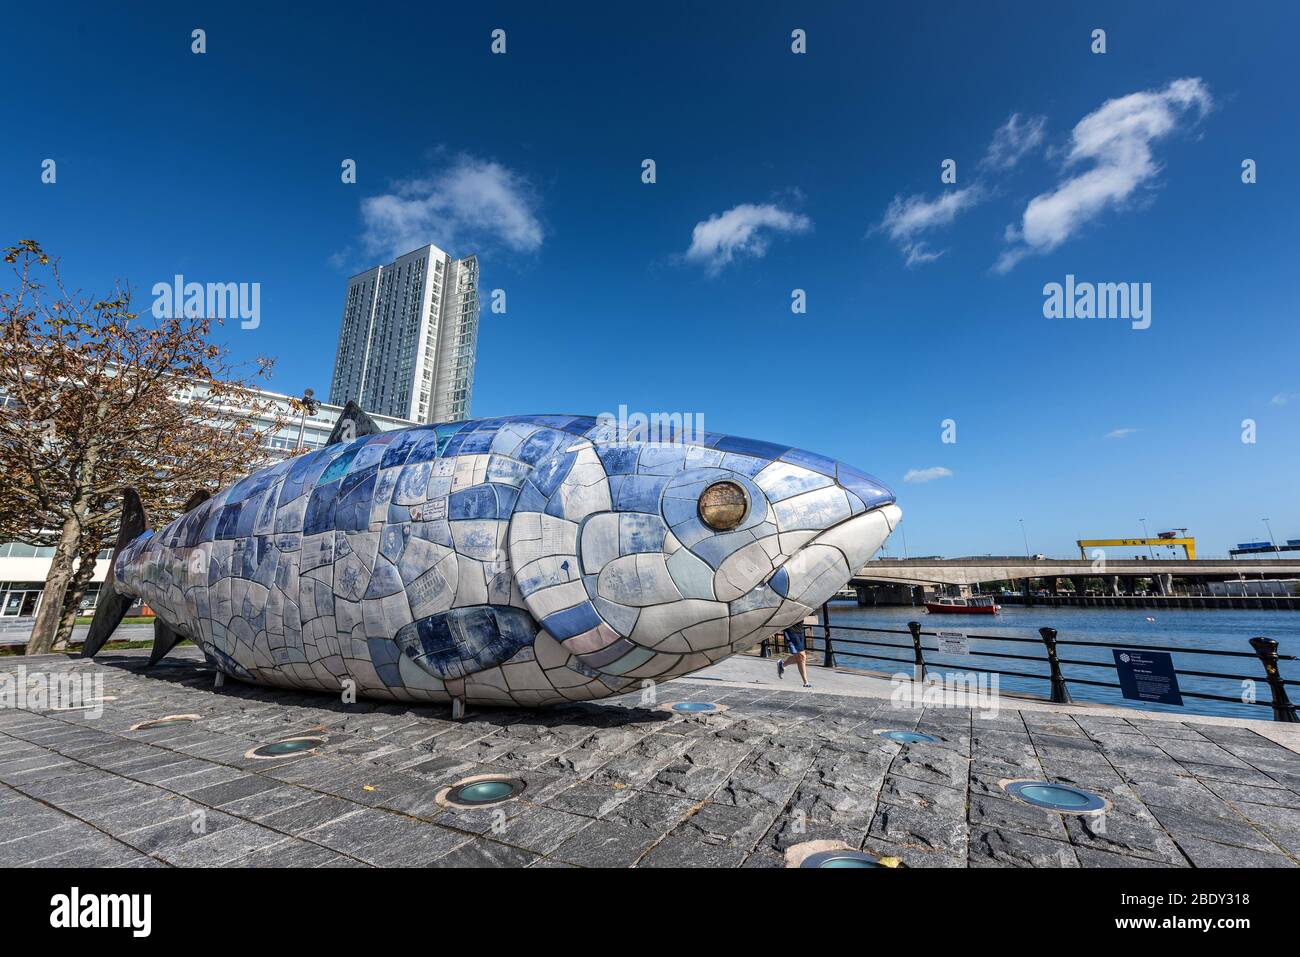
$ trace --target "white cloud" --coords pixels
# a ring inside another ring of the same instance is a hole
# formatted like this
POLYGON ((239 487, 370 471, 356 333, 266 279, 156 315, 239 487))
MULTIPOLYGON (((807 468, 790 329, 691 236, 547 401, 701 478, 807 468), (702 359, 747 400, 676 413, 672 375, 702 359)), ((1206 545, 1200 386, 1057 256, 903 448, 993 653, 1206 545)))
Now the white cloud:
POLYGON ((1022 121, 1020 113, 1014 113, 995 133, 986 153, 980 164, 981 168, 1004 170, 1012 169, 1027 154, 1043 143, 1046 118, 1042 116, 1034 116, 1022 121))
POLYGON ((941 478, 952 477, 954 473, 950 469, 943 467, 932 467, 923 469, 912 469, 907 471, 904 476, 903 481, 909 483, 923 483, 941 478))
POLYGON ((918 194, 907 197, 895 196, 877 229, 883 229, 905 254, 907 266, 933 261, 943 255, 943 251, 933 252, 920 237, 923 232, 950 225, 959 213, 981 201, 984 195, 982 189, 977 185, 945 192, 932 201, 918 194))
POLYGON ((767 251, 771 233, 803 233, 812 229, 812 222, 807 216, 786 210, 774 204, 741 204, 696 224, 693 230, 691 246, 684 255, 687 260, 703 264, 710 275, 716 275, 737 257, 746 256, 761 258, 767 251))
POLYGON ((1270 403, 1277 406, 1285 406, 1291 401, 1300 397, 1300 393, 1295 393, 1281 392, 1276 394, 1270 399, 1270 403))
POLYGON ((1124 439, 1140 431, 1139 429, 1130 427, 1124 427, 1113 430, 1104 436, 1105 439, 1124 439))
POLYGON ((363 199, 361 211, 365 228, 362 241, 367 253, 394 257, 431 242, 458 256, 480 251, 483 246, 500 245, 517 252, 533 252, 541 247, 545 233, 536 213, 537 203, 527 179, 499 163, 462 155, 447 167, 427 177, 398 182, 390 193, 363 199))
POLYGON ((1018 228, 1008 227, 1008 240, 1016 245, 1005 251, 994 266, 997 272, 1006 272, 1026 255, 1052 252, 1105 209, 1125 203, 1139 187, 1154 179, 1161 169, 1152 154, 1151 143, 1173 132, 1189 112, 1202 117, 1212 106, 1211 94, 1200 78, 1184 78, 1171 82, 1164 89, 1135 93, 1107 101, 1075 125, 1065 163, 1066 169, 1091 161, 1091 167, 1065 180, 1050 192, 1035 196, 1027 205, 1018 228))

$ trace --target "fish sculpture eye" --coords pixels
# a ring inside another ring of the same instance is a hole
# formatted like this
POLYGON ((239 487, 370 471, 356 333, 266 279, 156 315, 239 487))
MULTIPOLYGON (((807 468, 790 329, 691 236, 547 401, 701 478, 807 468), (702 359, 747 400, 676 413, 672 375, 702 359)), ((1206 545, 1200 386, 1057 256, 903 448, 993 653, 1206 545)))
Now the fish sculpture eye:
POLYGON ((708 486, 700 496, 698 509, 701 520, 710 528, 716 531, 727 531, 736 528, 743 520, 748 510, 748 501, 744 490, 738 483, 723 480, 708 486))

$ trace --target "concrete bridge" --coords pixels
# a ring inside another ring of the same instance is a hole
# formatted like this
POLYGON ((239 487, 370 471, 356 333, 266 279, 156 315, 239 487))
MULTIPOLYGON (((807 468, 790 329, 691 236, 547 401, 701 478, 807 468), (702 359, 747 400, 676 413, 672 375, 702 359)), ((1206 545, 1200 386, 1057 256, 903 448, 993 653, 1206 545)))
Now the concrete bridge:
POLYGON ((1106 591, 1119 595, 1122 582, 1130 593, 1137 578, 1152 578, 1162 595, 1170 593, 1174 576, 1195 584, 1218 581, 1300 578, 1300 559, 1270 559, 1248 560, 1223 559, 1107 560, 1103 565, 1088 559, 1051 559, 1020 556, 983 556, 955 559, 929 558, 876 560, 868 563, 853 580, 853 584, 884 583, 911 586, 921 585, 970 586, 996 582, 1013 582, 1026 591, 1030 579, 1042 579, 1049 591, 1055 592, 1061 578, 1071 579, 1080 593, 1084 579, 1102 579, 1106 591))

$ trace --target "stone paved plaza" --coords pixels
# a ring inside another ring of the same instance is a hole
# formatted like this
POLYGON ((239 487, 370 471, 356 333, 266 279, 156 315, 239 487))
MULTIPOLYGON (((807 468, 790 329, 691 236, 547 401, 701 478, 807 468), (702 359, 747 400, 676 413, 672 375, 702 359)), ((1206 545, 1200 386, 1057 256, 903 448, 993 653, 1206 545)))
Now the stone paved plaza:
POLYGON ((921 867, 1295 866, 1300 860, 1300 754, 1263 734, 1260 722, 1154 720, 1110 710, 1001 709, 996 718, 976 717, 969 708, 896 709, 880 698, 684 678, 658 688, 658 701, 709 700, 729 707, 720 715, 684 716, 641 706, 639 695, 536 711, 475 709, 455 723, 444 707, 376 704, 252 687, 232 680, 214 690, 212 671, 187 647, 146 673, 144 652, 107 652, 93 662, 56 656, 0 658, 0 673, 65 671, 104 675, 105 712, 0 710, 0 866, 414 866, 783 867, 785 849, 806 841, 833 840, 921 867), (1010 799, 998 782, 1027 777, 1070 783, 1100 793, 1113 805, 1103 819, 1057 814, 1010 799), (520 798, 488 809, 447 808, 435 800, 438 790, 474 774, 516 775, 528 785, 520 798), (258 745, 310 733, 328 738, 315 752, 269 760, 245 756, 258 745), (898 745, 876 735, 880 729, 919 729, 940 738, 936 744, 898 745), (139 722, 177 714, 199 714, 198 721, 131 731, 139 722))

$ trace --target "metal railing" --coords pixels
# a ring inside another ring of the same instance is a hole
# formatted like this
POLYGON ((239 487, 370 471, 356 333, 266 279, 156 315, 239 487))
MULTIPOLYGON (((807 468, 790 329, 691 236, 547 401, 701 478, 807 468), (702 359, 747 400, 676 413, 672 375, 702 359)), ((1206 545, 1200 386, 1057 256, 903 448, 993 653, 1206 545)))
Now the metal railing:
MULTIPOLYGON (((822 651, 824 667, 837 668, 836 657, 838 646, 848 646, 847 652, 858 658, 897 662, 908 665, 922 681, 931 665, 948 669, 1050 682, 1050 702, 1072 703, 1069 684, 1124 690, 1117 682, 1065 676, 1061 665, 1117 670, 1114 662, 1059 657, 1058 649, 1072 647, 1146 651, 1259 660, 1273 699, 1268 701, 1246 700, 1242 697, 1179 689, 1180 696, 1272 708, 1274 721, 1300 722, 1296 707, 1289 699, 1286 686, 1300 686, 1300 681, 1284 679, 1279 672, 1278 661, 1296 661, 1295 656, 1278 654, 1278 642, 1263 636, 1249 639, 1252 652, 1060 639, 1056 628, 1039 628, 1040 639, 1005 635, 964 634, 968 642, 1005 642, 1041 647, 1042 654, 1017 654, 1009 651, 969 649, 965 656, 1039 662, 1047 665, 1047 674, 940 661, 927 662, 925 654, 945 656, 941 650, 923 647, 922 637, 937 637, 937 632, 923 630, 920 622, 910 621, 906 630, 837 625, 832 633, 827 609, 823 606, 820 624, 804 624, 810 651, 822 651), (908 637, 908 643, 845 637, 843 633, 908 637), (872 650, 879 647, 908 653, 901 657, 872 650)), ((1189 677, 1254 682, 1262 676, 1173 668, 1175 674, 1189 677)), ((759 652, 763 657, 787 651, 783 635, 763 642, 759 652)))

